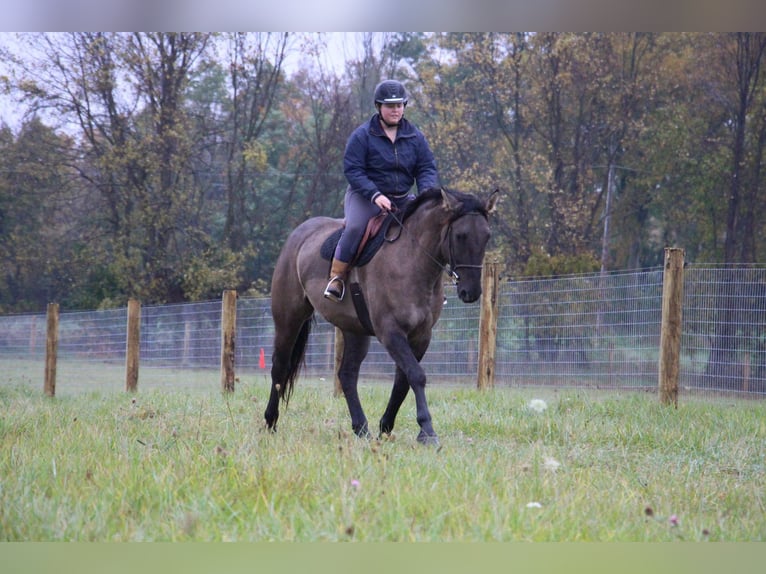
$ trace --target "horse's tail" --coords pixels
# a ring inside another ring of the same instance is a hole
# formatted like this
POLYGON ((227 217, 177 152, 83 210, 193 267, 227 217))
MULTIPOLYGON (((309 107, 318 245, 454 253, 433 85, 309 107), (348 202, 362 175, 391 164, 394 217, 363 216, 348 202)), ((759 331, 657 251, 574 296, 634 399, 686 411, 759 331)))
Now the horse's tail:
POLYGON ((279 391, 279 395, 286 405, 288 404, 300 371, 305 362, 305 354, 309 337, 314 319, 313 315, 304 321, 301 327, 292 350, 289 362, 289 368, 284 383, 279 391))

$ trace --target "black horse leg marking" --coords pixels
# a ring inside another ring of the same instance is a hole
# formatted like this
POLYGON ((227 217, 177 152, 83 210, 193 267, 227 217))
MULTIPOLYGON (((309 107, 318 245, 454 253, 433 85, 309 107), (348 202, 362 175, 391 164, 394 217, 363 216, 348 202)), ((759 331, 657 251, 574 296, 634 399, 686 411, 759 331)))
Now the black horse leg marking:
POLYGON ((381 435, 386 434, 390 434, 393 430, 396 417, 403 402, 409 390, 409 384, 402 370, 397 367, 392 392, 386 409, 380 420, 379 426, 381 435))
POLYGON ((343 355, 339 369, 338 375, 351 418, 353 433, 362 438, 369 438, 370 434, 367 420, 359 398, 357 386, 360 367, 369 350, 370 338, 366 336, 343 332, 344 346, 343 355))
POLYGON ((403 333, 395 333, 386 338, 383 343, 399 369, 403 372, 404 376, 415 396, 417 421, 421 429, 417 439, 421 444, 439 445, 438 437, 432 425, 431 415, 428 406, 425 392, 426 378, 425 373, 403 333))
POLYGON ((266 410, 264 416, 267 429, 275 433, 277 429, 277 423, 279 416, 279 396, 276 384, 272 380, 272 385, 266 410))
POLYGON ((426 377, 424 372, 420 365, 416 363, 417 376, 413 376, 409 378, 411 387, 415 396, 416 404, 417 421, 421 429, 417 439, 419 443, 430 445, 439 445, 438 437, 432 425, 432 421, 430 412, 428 408, 425 391, 426 377))
POLYGON ((311 323, 312 307, 306 306, 295 311, 294 315, 288 316, 296 324, 301 326, 297 329, 287 328, 284 315, 275 316, 275 334, 271 373, 272 384, 268 403, 264 415, 267 428, 275 433, 279 414, 279 403, 280 399, 288 400, 296 377, 302 363, 307 341, 311 330, 311 323))
POLYGON ((271 377, 272 381, 268 404, 264 414, 267 428, 276 433, 276 427, 279 416, 279 410, 280 390, 286 383, 290 367, 291 355, 294 342, 280 342, 277 340, 272 358, 271 377))

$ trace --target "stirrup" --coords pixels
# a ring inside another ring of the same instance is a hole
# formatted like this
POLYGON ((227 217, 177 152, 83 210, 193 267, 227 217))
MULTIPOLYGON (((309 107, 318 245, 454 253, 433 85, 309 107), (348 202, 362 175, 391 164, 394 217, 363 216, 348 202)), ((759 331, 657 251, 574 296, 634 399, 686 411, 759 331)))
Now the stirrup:
POLYGON ((324 297, 336 302, 341 302, 344 297, 345 293, 345 283, 343 279, 339 276, 334 276, 329 282, 324 292, 324 297), (341 286, 340 293, 332 287, 335 282, 339 282, 341 286))

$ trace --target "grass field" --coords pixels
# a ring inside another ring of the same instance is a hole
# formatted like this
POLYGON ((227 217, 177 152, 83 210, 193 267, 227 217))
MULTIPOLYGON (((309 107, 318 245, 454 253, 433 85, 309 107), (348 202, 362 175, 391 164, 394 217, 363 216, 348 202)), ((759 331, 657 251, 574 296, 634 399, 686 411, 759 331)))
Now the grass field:
MULTIPOLYGON (((442 448, 418 446, 412 395, 404 404, 393 436, 387 440, 359 440, 351 432, 344 399, 333 397, 331 384, 300 380, 288 409, 282 408, 278 434, 272 435, 261 428, 268 387, 263 376, 242 382, 230 397, 213 390, 142 390, 135 394, 91 391, 46 398, 41 389, 0 379, 0 541, 678 541, 766 541, 766 402, 682 398, 679 410, 661 406, 654 394, 498 389, 489 392, 435 385, 429 389, 430 406, 442 448)), ((371 422, 378 420, 388 396, 389 385, 361 386, 362 400, 371 422)))

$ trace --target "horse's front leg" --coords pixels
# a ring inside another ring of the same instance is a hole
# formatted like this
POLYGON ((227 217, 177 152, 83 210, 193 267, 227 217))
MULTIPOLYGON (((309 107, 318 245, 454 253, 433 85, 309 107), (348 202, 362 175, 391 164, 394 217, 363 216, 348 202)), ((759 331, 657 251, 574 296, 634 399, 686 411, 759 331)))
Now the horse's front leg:
POLYGON ((369 337, 343 332, 344 342, 343 355, 339 369, 338 375, 351 418, 353 433, 362 438, 369 438, 370 434, 367 420, 359 398, 357 386, 359 373, 362 362, 366 356, 369 349, 370 341, 369 337))
POLYGON ((409 390, 409 384, 403 371, 397 367, 392 392, 386 409, 380 420, 379 427, 381 435, 386 434, 390 434, 393 430, 396 418, 400 408, 409 390))
MULTIPOLYGON (((404 334, 395 332, 384 338, 383 344, 403 374, 403 378, 407 381, 415 396, 417 421, 421 429, 417 439, 420 443, 430 445, 439 445, 438 437, 433 427, 431 415, 428 407, 425 390, 426 382, 426 375, 419 362, 426 350, 418 349, 416 355, 404 334)), ((390 404, 400 399, 395 386, 390 404)), ((393 419, 389 420, 393 425, 393 419)), ((423 347, 427 347, 427 342, 423 347)))

